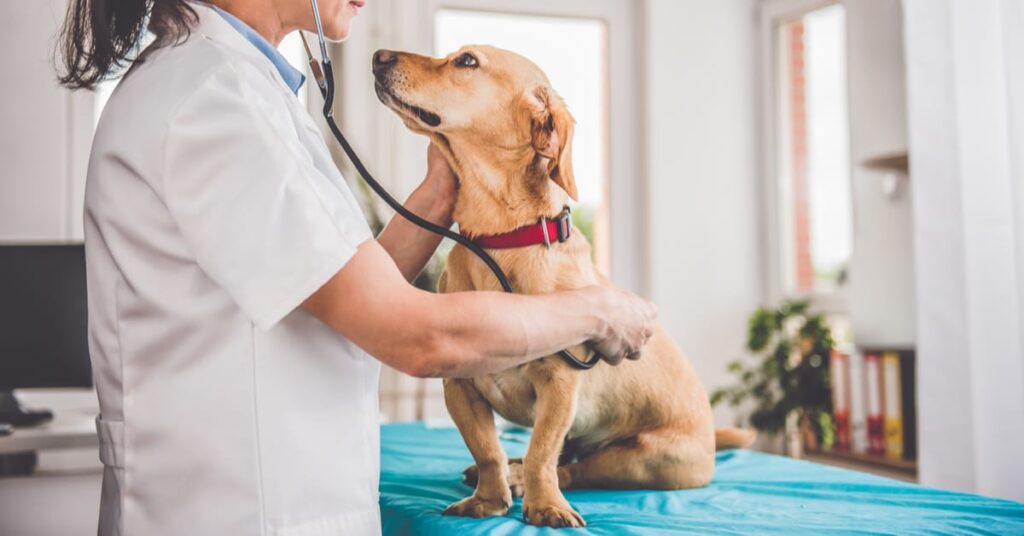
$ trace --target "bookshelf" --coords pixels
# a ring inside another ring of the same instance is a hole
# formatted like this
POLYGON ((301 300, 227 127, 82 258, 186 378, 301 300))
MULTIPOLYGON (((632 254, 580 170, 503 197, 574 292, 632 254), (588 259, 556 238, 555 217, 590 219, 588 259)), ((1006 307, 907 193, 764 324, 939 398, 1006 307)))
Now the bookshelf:
POLYGON ((918 467, 916 460, 894 460, 888 458, 844 451, 833 450, 827 451, 815 450, 804 452, 804 458, 810 461, 845 468, 863 471, 877 475, 909 482, 917 482, 918 467))
POLYGON ((909 155, 906 151, 899 151, 897 152, 877 155, 862 161, 861 165, 868 169, 879 171, 897 172, 909 177, 910 166, 909 155))
POLYGON ((830 382, 835 430, 835 444, 828 450, 821 450, 805 444, 806 457, 815 461, 873 473, 903 480, 916 481, 917 473, 916 379, 915 352, 912 348, 846 346, 834 349, 830 358, 830 382))

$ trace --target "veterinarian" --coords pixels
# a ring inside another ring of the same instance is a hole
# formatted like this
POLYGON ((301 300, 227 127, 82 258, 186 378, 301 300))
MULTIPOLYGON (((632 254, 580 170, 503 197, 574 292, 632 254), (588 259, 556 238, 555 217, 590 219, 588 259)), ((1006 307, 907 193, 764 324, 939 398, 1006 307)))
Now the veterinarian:
MULTIPOLYGON (((96 83, 130 65, 99 121, 88 170, 85 217, 91 352, 101 411, 97 423, 104 469, 100 518, 100 534, 178 535, 233 534, 301 535, 378 533, 378 360, 417 377, 470 376, 499 371, 588 340, 613 364, 638 352, 652 331, 653 306, 632 295, 598 287, 537 297, 485 292, 436 295, 410 285, 437 246, 438 238, 396 218, 374 239, 351 191, 334 165, 320 132, 295 96, 305 80, 274 48, 290 31, 315 29, 309 0, 72 0, 60 43, 61 82, 71 88, 94 88, 96 83), (147 26, 155 41, 138 54, 147 26)), ((458 182, 436 148, 429 148, 427 176, 407 201, 408 209, 449 226, 458 182)), ((326 34, 337 41, 346 37, 363 0, 320 0, 326 34)))

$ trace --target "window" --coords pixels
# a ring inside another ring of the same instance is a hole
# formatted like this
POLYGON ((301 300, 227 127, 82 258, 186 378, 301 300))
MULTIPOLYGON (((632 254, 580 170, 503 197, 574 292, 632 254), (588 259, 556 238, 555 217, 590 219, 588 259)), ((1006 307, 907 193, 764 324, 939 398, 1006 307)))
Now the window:
POLYGON ((852 220, 846 66, 845 9, 837 4, 808 11, 797 17, 785 19, 774 27, 776 58, 773 77, 776 90, 774 133, 775 144, 777 224, 776 257, 781 275, 779 284, 783 295, 818 295, 834 293, 844 284, 852 249, 852 220))
POLYGON ((453 52, 465 44, 484 43, 516 52, 534 61, 548 76, 554 89, 563 97, 577 122, 573 144, 573 162, 580 200, 574 207, 574 223, 590 238, 598 265, 604 273, 609 273, 608 200, 608 101, 606 25, 599 19, 524 15, 450 9, 440 9, 435 16, 435 53, 441 55, 453 52))
POLYGON ((118 78, 103 80, 96 85, 94 101, 93 120, 94 127, 98 122, 103 111, 113 91, 120 80, 120 76, 118 78))
MULTIPOLYGON (((103 111, 111 95, 116 88, 126 70, 115 72, 116 76, 102 80, 96 85, 93 102, 93 128, 97 125, 103 111)), ((138 50, 143 50, 151 44, 154 39, 154 35, 147 31, 142 37, 138 46, 138 50)))
MULTIPOLYGON (((291 65, 304 74, 307 78, 306 82, 298 92, 298 98, 304 109, 307 105, 307 94, 311 86, 315 86, 316 82, 309 78, 307 57, 301 40, 300 31, 294 31, 286 36, 277 47, 279 51, 291 65)), ((315 46, 316 38, 314 34, 312 38, 308 37, 311 48, 315 46)))

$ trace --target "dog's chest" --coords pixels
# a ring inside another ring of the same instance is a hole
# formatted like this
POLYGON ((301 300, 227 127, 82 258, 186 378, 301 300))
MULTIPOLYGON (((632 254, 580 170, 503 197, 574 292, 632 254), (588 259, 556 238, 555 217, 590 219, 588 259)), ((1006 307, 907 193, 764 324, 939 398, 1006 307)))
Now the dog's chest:
MULTIPOLYGON (((537 416, 536 411, 537 393, 532 383, 523 372, 521 366, 495 374, 474 378, 473 381, 476 388, 481 395, 501 417, 520 426, 533 427, 537 416)), ((573 437, 590 435, 601 427, 603 416, 596 408, 585 404, 577 407, 573 413, 573 424, 568 436, 573 437)), ((561 359, 553 356, 546 359, 561 359)))
POLYGON ((490 404, 495 411, 504 418, 519 425, 529 427, 533 426, 535 415, 534 409, 536 398, 536 393, 532 384, 521 372, 520 367, 511 369, 495 374, 474 378, 473 382, 480 393, 490 404))

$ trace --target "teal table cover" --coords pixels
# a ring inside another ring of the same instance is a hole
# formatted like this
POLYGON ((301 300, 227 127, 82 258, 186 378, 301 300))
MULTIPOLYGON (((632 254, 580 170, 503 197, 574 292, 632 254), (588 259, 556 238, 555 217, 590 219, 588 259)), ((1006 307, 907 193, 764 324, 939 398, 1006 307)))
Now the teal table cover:
MULTIPOLYGON (((456 428, 431 428, 420 422, 383 425, 382 429, 380 501, 384 535, 492 535, 581 534, 608 535, 719 534, 749 535, 754 534, 1024 534, 1024 504, 970 494, 938 490, 863 473, 746 450, 718 452, 714 481, 706 488, 676 491, 618 491, 574 490, 566 492, 566 498, 588 523, 583 529, 542 529, 523 523, 520 498, 505 516, 476 519, 441 516, 441 512, 453 502, 470 494, 473 489, 461 483, 461 471, 473 461, 456 428)), ((522 456, 530 436, 526 431, 503 431, 502 442, 509 456, 522 456)))

